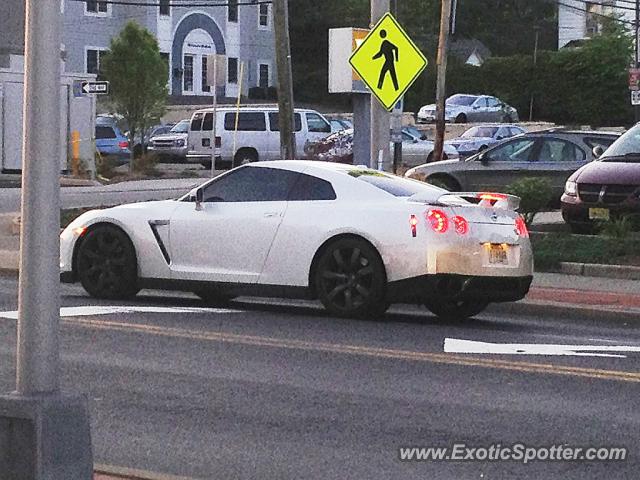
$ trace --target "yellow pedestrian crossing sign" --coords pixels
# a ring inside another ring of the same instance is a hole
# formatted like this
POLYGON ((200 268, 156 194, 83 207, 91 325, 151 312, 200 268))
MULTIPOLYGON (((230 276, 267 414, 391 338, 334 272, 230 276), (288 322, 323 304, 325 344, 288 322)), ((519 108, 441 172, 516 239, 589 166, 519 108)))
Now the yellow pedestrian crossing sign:
POLYGON ((412 84, 427 65, 427 60, 391 14, 387 12, 371 31, 349 59, 351 66, 387 110, 391 110, 412 84))

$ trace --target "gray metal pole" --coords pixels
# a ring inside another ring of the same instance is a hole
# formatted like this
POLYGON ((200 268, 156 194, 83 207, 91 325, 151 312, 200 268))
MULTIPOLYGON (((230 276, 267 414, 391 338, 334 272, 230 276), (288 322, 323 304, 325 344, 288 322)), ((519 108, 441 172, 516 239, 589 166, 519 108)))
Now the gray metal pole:
MULTIPOLYGON (((536 26, 534 27, 535 33, 535 37, 533 57, 533 79, 535 83, 537 60, 538 48, 539 32, 540 28, 536 26)), ((530 102, 529 117, 529 121, 532 122, 533 120, 534 95, 533 88, 531 92, 530 102)))
MULTIPOLYGON (((402 163, 402 123, 403 109, 399 110, 394 108, 392 115, 391 122, 393 133, 392 132, 393 142, 393 158, 392 171, 395 175, 398 171, 398 169, 402 163)), ((392 5, 392 11, 397 21, 398 19, 398 0, 393 0, 392 5)), ((404 102, 402 102, 403 106, 404 102)))
MULTIPOLYGON (((371 94, 370 103, 370 166, 377 169, 380 152, 382 152, 382 163, 385 170, 391 169, 390 138, 390 115, 375 97, 371 94)), ((371 0, 371 28, 390 10, 390 0, 371 0)))
POLYGON ((23 395, 59 392, 59 346, 58 339, 59 317, 59 249, 60 99, 60 52, 61 40, 60 29, 61 17, 59 0, 26 0, 24 115, 20 261, 18 339, 17 350, 17 393, 23 395))
MULTIPOLYGON (((640 0, 636 0, 635 17, 635 25, 634 23, 635 31, 635 67, 640 69, 640 0)), ((634 108, 635 114, 635 121, 638 122, 640 121, 640 106, 636 105, 634 108)))
POLYGON ((296 159, 296 154, 294 107, 292 72, 289 28, 288 13, 288 0, 274 0, 273 7, 276 49, 276 56, 278 75, 278 93, 281 158, 286 159, 296 159))

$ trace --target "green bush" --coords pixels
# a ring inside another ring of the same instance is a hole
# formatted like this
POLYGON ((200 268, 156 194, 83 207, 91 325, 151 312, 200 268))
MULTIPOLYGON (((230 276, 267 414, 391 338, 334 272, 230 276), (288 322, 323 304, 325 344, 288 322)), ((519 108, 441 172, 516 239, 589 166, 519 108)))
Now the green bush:
POLYGON ((535 216, 538 212, 543 211, 551 201, 553 197, 552 187, 550 182, 546 179, 535 177, 527 177, 510 184, 506 189, 506 193, 520 197, 521 198, 519 212, 522 214, 527 225, 531 225, 535 216))
POLYGON ((104 156, 97 152, 96 153, 95 160, 96 170, 98 176, 106 179, 110 179, 114 176, 115 160, 108 156, 104 156))
POLYGON ((154 153, 146 153, 134 159, 133 168, 134 172, 149 176, 161 176, 156 167, 159 160, 159 156, 154 153))

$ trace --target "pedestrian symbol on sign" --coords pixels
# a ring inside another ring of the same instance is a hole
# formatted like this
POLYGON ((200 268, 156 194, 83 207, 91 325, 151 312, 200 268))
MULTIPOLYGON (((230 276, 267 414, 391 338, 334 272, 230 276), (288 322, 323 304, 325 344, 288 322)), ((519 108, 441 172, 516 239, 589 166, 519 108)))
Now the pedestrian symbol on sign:
POLYGON ((395 63, 399 60, 399 52, 398 47, 386 39, 387 35, 386 30, 382 29, 379 36, 384 39, 377 54, 373 56, 373 61, 383 56, 386 58, 380 74, 378 84, 378 89, 383 89, 384 83, 387 73, 389 73, 396 91, 399 89, 395 67, 395 63))
POLYGON ((353 53, 349 60, 354 71, 387 110, 392 110, 394 106, 416 79, 426 66, 427 60, 390 13, 386 13, 353 53))

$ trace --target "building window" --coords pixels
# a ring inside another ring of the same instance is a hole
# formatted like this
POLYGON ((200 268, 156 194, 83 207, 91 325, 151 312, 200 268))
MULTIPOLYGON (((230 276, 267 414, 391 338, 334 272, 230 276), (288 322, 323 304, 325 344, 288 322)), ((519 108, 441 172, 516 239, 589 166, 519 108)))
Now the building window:
POLYGON ((259 4, 259 26, 264 29, 265 29, 269 28, 270 24, 269 19, 269 15, 270 11, 269 4, 264 3, 260 3, 262 4, 259 4))
POLYGON ((211 88, 209 84, 208 75, 208 57, 206 56, 202 56, 202 70, 201 74, 202 82, 202 91, 205 92, 211 92, 211 88))
POLYGON ((191 55, 184 55, 184 62, 183 87, 184 91, 188 92, 192 92, 194 89, 194 57, 191 55))
POLYGON ((166 65, 167 69, 168 80, 170 78, 170 74, 171 70, 170 65, 170 54, 166 52, 161 52, 160 55, 161 57, 164 61, 166 65))
POLYGON ((109 6, 107 1, 94 0, 87 0, 85 4, 86 12, 96 14, 107 14, 109 11, 109 6))
POLYGON ((228 83, 238 84, 238 58, 228 57, 228 83))
POLYGON ((261 88, 268 88, 269 86, 269 65, 267 64, 259 64, 258 81, 258 86, 261 88))
POLYGON ((98 49, 86 49, 86 72, 90 74, 94 74, 98 75, 100 72, 100 64, 101 56, 103 55, 103 51, 98 49))
POLYGON ((160 0, 159 5, 159 14, 165 16, 169 16, 170 14, 170 5, 169 0, 160 0))
POLYGON ((228 0, 228 21, 230 22, 234 22, 234 23, 238 21, 238 0, 228 0))

